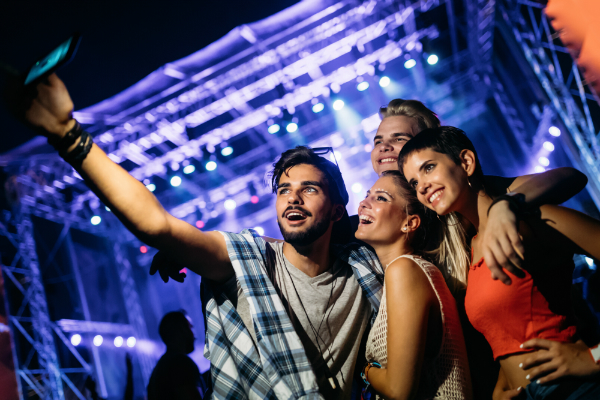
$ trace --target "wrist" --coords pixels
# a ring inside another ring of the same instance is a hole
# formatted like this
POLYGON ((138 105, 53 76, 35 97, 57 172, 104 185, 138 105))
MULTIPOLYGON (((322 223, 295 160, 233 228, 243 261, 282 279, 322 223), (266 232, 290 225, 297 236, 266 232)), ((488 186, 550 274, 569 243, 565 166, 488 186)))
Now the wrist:
POLYGON ((63 122, 57 123, 50 127, 46 127, 46 130, 49 134, 50 139, 49 140, 53 141, 57 141, 64 137, 70 130, 72 130, 76 123, 76 120, 71 117, 69 119, 63 122))

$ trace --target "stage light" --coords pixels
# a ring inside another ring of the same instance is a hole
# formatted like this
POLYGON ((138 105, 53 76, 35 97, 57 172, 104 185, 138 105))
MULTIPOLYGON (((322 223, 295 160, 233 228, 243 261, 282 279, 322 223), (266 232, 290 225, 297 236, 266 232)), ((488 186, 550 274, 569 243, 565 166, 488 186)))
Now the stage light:
POLYGON ((116 347, 120 347, 122 346, 124 341, 123 338, 124 337, 118 336, 114 338, 114 344, 116 347))
POLYGON ((273 124, 268 127, 268 131, 270 134, 274 134, 280 131, 280 125, 278 124, 273 124))
POLYGON ((173 162, 170 164, 170 168, 174 171, 178 171, 180 167, 179 163, 175 162, 173 162))
POLYGON ((170 182, 171 186, 176 187, 180 186, 182 182, 182 179, 178 176, 173 176, 170 180, 170 182))
POLYGON ((334 110, 338 111, 342 109, 343 108, 345 104, 343 100, 338 99, 333 102, 333 106, 334 110))
POLYGON ((536 173, 540 173, 545 172, 545 168, 541 166, 539 166, 539 165, 535 167, 535 171, 536 173))
POLYGON ((586 256, 585 259, 585 260, 589 267, 592 267, 594 264, 594 260, 591 258, 586 256))
POLYGON ((335 82, 330 85, 331 92, 332 90, 335 93, 339 93, 340 89, 341 91, 341 86, 337 83, 335 82))
POLYGON ((221 150, 221 154, 224 156, 228 156, 232 154, 233 152, 233 148, 229 146, 227 146, 221 150))
POLYGON ((146 186, 146 187, 149 191, 154 192, 156 189, 156 185, 151 183, 147 185, 146 186))
POLYGON ((359 193, 362 191, 362 184, 357 182, 358 183, 354 183, 351 188, 353 192, 358 194, 359 193))
POLYGON ((262 227, 258 226, 253 228, 260 236, 263 236, 264 234, 264 229, 262 227))
POLYGON ((136 338, 134 337, 129 337, 126 342, 128 347, 133 348, 136 344, 136 338))
POLYGON ((546 157, 542 157, 544 156, 540 157, 539 157, 538 161, 541 166, 547 167, 550 163, 549 159, 546 157))
POLYGON ((111 209, 109 207, 105 206, 105 210, 108 212, 111 212, 111 209))
POLYGON ((78 346, 81 342, 82 339, 80 334, 75 334, 71 336, 70 341, 73 346, 78 346))
POLYGON ((553 136, 558 137, 561 135, 561 132, 559 128, 555 126, 551 126, 549 129, 549 133, 553 136))
POLYGON ((233 210, 235 209, 237 204, 236 203, 233 199, 227 199, 224 203, 224 208, 227 210, 233 210))
POLYGON ((101 223, 101 217, 96 215, 91 217, 90 221, 92 225, 97 225, 101 223))
POLYGON ((404 66, 406 69, 410 69, 416 66, 416 60, 412 59, 408 59, 404 64, 404 66))
POLYGON ((183 173, 186 174, 190 174, 194 172, 195 170, 195 166, 191 164, 186 166, 183 169, 183 173))
POLYGON ((211 217, 213 218, 217 218, 219 216, 219 212, 215 210, 213 210, 210 214, 211 217))
POLYGON ((286 128, 287 132, 292 133, 297 131, 298 129, 298 125, 296 123, 292 122, 286 126, 286 128))
POLYGON ((365 81, 361 82, 357 85, 357 90, 362 92, 363 91, 367 90, 369 87, 369 83, 365 81))
POLYGON ((93 339, 93 344, 97 347, 99 347, 103 342, 103 337, 100 335, 96 335, 93 339))
POLYGON ((369 143, 364 145, 364 150, 365 152, 369 152, 369 153, 373 150, 373 146, 369 143))
POLYGON ((554 144, 548 141, 546 141, 545 143, 544 141, 543 147, 547 150, 551 152, 554 151, 555 147, 554 144))
POLYGON ((322 103, 316 103, 316 104, 312 106, 312 110, 314 113, 318 113, 324 110, 324 104, 322 103))
POLYGON ((203 221, 200 220, 195 222, 197 223, 195 224, 198 229, 202 229, 205 225, 203 221))
POLYGON ((379 81, 379 85, 382 87, 387 87, 390 83, 391 81, 389 77, 385 76, 382 76, 379 81))
POLYGON ((145 246, 140 246, 140 251, 142 254, 146 254, 148 252, 148 248, 145 246))
POLYGON ((252 204, 257 204, 259 201, 259 197, 255 195, 253 195, 250 200, 252 204))
POLYGON ((206 170, 211 171, 215 170, 217 167, 217 163, 213 161, 210 161, 205 164, 205 166, 206 170))
POLYGON ((434 54, 432 54, 428 56, 427 61, 429 65, 435 65, 439 60, 438 56, 434 54))

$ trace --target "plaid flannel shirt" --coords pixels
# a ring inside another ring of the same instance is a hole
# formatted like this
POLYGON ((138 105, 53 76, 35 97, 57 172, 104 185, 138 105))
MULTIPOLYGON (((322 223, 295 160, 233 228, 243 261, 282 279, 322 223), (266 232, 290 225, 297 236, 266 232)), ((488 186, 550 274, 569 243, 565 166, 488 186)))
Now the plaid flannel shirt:
MULTIPOLYGON (((205 357, 211 361, 211 372, 213 387, 213 399, 320 399, 317 381, 302 344, 283 305, 266 273, 267 253, 268 244, 254 230, 245 230, 238 234, 221 232, 225 238, 229 255, 237 278, 248 300, 257 340, 256 347, 242 320, 230 301, 224 294, 214 295, 208 285, 203 284, 202 291, 206 328, 205 357)), ((376 256, 364 246, 352 244, 345 246, 334 246, 337 257, 347 262, 353 268, 354 274, 370 302, 374 311, 373 321, 379 307, 383 284, 383 270, 376 256)))

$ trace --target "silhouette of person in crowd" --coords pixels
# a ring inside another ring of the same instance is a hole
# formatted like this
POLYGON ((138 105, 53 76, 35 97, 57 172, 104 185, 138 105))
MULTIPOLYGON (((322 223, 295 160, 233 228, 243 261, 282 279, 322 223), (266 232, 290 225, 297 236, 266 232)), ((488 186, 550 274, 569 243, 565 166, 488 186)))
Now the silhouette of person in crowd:
POLYGON ((166 313, 159 325, 159 333, 167 348, 165 353, 159 360, 152 373, 148 386, 148 400, 178 399, 189 400, 201 399, 206 391, 199 369, 192 359, 188 356, 194 349, 195 336, 192 330, 193 325, 184 310, 166 313))

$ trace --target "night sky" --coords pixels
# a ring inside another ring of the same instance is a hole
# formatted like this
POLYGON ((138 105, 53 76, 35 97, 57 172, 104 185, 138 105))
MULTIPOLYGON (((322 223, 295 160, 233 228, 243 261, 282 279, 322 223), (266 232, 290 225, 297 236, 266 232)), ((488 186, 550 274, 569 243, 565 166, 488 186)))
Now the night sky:
MULTIPOLYGON (((0 2, 0 60, 24 72, 37 59, 45 54, 76 31, 81 32, 82 38, 77 54, 72 62, 59 71, 59 75, 68 87, 77 110, 95 104, 124 90, 166 63, 180 59, 214 42, 237 26, 263 19, 298 2, 298 0, 246 0, 208 1, 174 0, 118 1, 112 0, 94 1, 47 1, 8 0, 0 2)), ((34 134, 11 118, 3 105, 0 114, 0 153, 4 153, 32 138, 34 134)))

